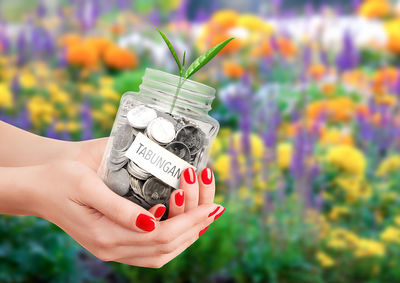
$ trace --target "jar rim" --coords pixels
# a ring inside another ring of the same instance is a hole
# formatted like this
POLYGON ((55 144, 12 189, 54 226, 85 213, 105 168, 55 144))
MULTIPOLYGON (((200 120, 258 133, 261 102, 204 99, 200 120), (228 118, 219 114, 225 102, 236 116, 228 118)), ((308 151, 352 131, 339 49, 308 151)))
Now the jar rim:
MULTIPOLYGON (((195 91, 200 93, 205 96, 212 98, 216 97, 215 96, 216 90, 212 87, 207 85, 193 80, 187 79, 186 78, 183 84, 183 87, 186 88, 195 89, 195 91)), ((155 69, 150 68, 146 68, 144 76, 149 75, 161 75, 165 77, 166 78, 171 79, 174 84, 178 85, 180 80, 181 80, 181 77, 170 73, 155 69)))

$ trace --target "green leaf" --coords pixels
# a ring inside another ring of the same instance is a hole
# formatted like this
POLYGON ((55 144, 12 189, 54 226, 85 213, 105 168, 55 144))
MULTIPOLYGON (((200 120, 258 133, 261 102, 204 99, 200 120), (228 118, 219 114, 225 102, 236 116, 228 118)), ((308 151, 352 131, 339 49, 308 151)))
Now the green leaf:
POLYGON ((195 73, 205 65, 223 49, 230 41, 234 39, 235 38, 230 38, 216 45, 198 57, 188 68, 185 73, 184 77, 187 79, 195 73))
POLYGON ((168 47, 176 62, 178 66, 180 72, 182 72, 182 67, 175 50, 171 43, 164 33, 156 27, 155 27, 162 37, 168 47))
POLYGON ((180 75, 182 78, 182 74, 185 68, 185 63, 186 51, 184 51, 182 63, 182 69, 180 71, 180 75))

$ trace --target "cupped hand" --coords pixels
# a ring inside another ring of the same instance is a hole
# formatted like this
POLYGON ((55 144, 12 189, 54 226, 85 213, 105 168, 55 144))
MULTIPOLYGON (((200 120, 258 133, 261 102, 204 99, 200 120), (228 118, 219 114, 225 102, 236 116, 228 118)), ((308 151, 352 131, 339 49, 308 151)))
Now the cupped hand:
POLYGON ((71 160, 63 160, 35 166, 31 177, 35 188, 39 188, 31 201, 36 204, 36 214, 56 224, 83 246, 99 258, 106 261, 115 261, 131 265, 158 268, 162 266, 178 255, 194 242, 225 209, 221 206, 213 203, 215 188, 214 178, 211 170, 206 168, 197 177, 192 169, 188 169, 183 172, 181 178, 181 189, 173 191, 170 201, 169 219, 158 222, 165 211, 165 207, 160 204, 153 207, 148 211, 132 202, 112 192, 102 181, 96 173, 101 161, 107 139, 101 139, 84 142, 75 143, 71 160))

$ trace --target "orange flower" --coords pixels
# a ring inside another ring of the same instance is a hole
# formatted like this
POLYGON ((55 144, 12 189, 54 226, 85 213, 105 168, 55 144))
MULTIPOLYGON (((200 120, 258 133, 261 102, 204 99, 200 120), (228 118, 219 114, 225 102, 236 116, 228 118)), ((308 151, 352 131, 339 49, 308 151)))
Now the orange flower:
POLYGON ((124 26, 117 24, 113 24, 110 28, 111 35, 112 34, 117 36, 122 34, 126 31, 125 30, 124 26))
POLYGON ((109 46, 114 45, 114 43, 110 40, 104 37, 90 37, 84 42, 87 44, 91 46, 99 55, 103 55, 105 51, 109 46))
POLYGON ((320 80, 326 73, 326 69, 324 65, 320 64, 313 64, 309 66, 307 71, 309 76, 315 80, 320 80))
POLYGON ((389 106, 391 106, 395 104, 397 100, 395 96, 393 95, 385 94, 387 95, 383 95, 377 96, 375 98, 375 102, 378 104, 389 106))
POLYGON ((387 48, 391 51, 400 54, 400 18, 392 20, 391 20, 386 23, 385 26, 386 31, 388 39, 387 42, 387 48))
POLYGON ((359 9, 359 14, 367 18, 380 18, 385 16, 389 14, 392 8, 388 0, 365 0, 359 9))
MULTIPOLYGON (((231 41, 218 53, 220 54, 224 54, 231 53, 238 50, 240 48, 241 44, 239 39, 235 39, 231 41)), ((210 48, 230 38, 231 36, 227 34, 218 34, 209 38, 209 43, 210 41, 208 48, 210 48)))
POLYGON ((296 54, 297 50, 296 47, 293 42, 289 39, 285 37, 279 37, 276 39, 276 43, 278 47, 280 53, 285 57, 292 57, 296 54))
POLYGON ((235 27, 237 23, 238 19, 239 16, 237 12, 233 10, 221 10, 215 13, 214 13, 210 21, 210 26, 212 27, 211 31, 213 32, 218 31, 225 31, 227 30, 235 27))
POLYGON ((377 71, 374 75, 372 79, 372 83, 371 87, 372 89, 375 94, 383 94, 385 91, 396 83, 398 78, 398 71, 396 68, 392 67, 386 67, 377 71))
POLYGON ((83 43, 79 43, 81 44, 76 44, 68 47, 66 57, 69 64, 84 67, 93 67, 97 64, 99 59, 99 55, 95 49, 93 49, 91 45, 83 43))
POLYGON ((346 97, 339 97, 323 101, 316 101, 309 104, 306 111, 308 119, 314 120, 323 115, 327 115, 327 119, 333 122, 344 122, 349 120, 353 117, 355 106, 354 102, 350 99, 346 97))
POLYGON ((321 87, 321 91, 327 96, 332 96, 336 91, 336 84, 332 83, 324 83, 321 87))
POLYGON ((243 67, 236 63, 232 62, 225 62, 223 67, 224 73, 227 77, 235 79, 241 78, 244 73, 244 71, 243 67))
POLYGON ((63 36, 62 36, 58 42, 60 46, 64 47, 68 47, 82 43, 82 41, 83 41, 81 36, 76 34, 67 34, 63 36))
POLYGON ((134 53, 127 49, 122 48, 115 46, 110 46, 106 51, 104 55, 104 60, 107 66, 108 66, 113 69, 120 70, 133 68, 137 66, 138 64, 138 59, 136 55, 134 53))
POLYGON ((255 56, 269 57, 270 56, 273 54, 273 50, 269 40, 264 40, 261 44, 254 47, 252 51, 252 55, 255 56))

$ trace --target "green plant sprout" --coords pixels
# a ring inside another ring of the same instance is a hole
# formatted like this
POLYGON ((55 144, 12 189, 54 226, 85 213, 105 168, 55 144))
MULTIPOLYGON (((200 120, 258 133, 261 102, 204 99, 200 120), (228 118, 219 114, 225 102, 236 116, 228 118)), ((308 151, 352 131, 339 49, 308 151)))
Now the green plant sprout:
POLYGON ((181 63, 175 50, 173 46, 170 41, 162 31, 155 27, 160 34, 163 39, 168 47, 177 64, 179 71, 180 80, 174 98, 170 111, 172 114, 180 89, 185 81, 198 71, 204 66, 222 50, 230 41, 235 38, 230 38, 216 45, 211 48, 194 60, 190 66, 185 70, 186 50, 183 54, 183 58, 181 63))

